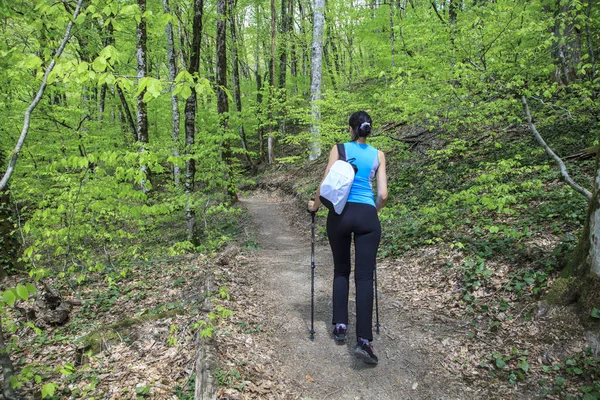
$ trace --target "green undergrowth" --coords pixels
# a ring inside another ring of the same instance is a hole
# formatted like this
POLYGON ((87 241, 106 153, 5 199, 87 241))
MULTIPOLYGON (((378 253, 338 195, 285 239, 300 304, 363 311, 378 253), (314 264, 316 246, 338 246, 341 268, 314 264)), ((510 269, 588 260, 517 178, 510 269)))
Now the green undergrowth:
MULTIPOLYGON (((503 257, 516 264, 533 262, 536 268, 543 270, 556 270, 562 258, 571 251, 576 243, 575 237, 584 222, 587 201, 560 180, 558 169, 529 137, 529 132, 521 130, 516 134, 493 134, 483 141, 474 136, 472 141, 448 139, 445 148, 430 151, 423 157, 413 156, 408 162, 390 157, 389 184, 391 203, 380 213, 384 229, 381 251, 382 256, 397 256, 412 248, 440 243, 461 249, 468 255, 488 260, 503 257), (550 246, 538 242, 550 238, 550 246)), ((572 176, 584 184, 590 184, 592 161, 572 164, 572 176)), ((573 144, 558 146, 561 152, 574 151, 585 147, 588 143, 583 138, 573 144)))
MULTIPOLYGON (((169 191, 159 187, 155 192, 137 199, 130 197, 111 197, 113 208, 95 213, 79 213, 85 209, 94 208, 98 202, 107 200, 107 196, 96 197, 92 192, 84 201, 67 202, 65 197, 71 192, 48 194, 46 198, 56 200, 39 209, 23 209, 22 217, 35 240, 31 242, 23 258, 31 272, 29 276, 14 276, 16 289, 3 292, 2 324, 11 354, 26 354, 17 358, 14 386, 23 394, 47 398, 59 398, 63 396, 103 397, 99 376, 108 372, 89 363, 97 353, 123 343, 129 345, 143 338, 144 330, 153 324, 169 324, 169 334, 156 340, 165 346, 194 345, 194 337, 212 338, 221 320, 231 317, 231 311, 216 301, 228 297, 227 288, 223 287, 214 293, 203 292, 204 279, 211 273, 212 258, 233 241, 240 240, 242 246, 253 246, 252 239, 241 235, 249 217, 243 208, 222 202, 215 196, 207 196, 195 203, 199 243, 196 247, 186 241, 183 206, 169 198, 169 191), (67 324, 42 330, 22 317, 16 307, 30 307, 35 295, 22 296, 17 290, 26 283, 33 284, 41 291, 44 284, 76 302, 67 324), (48 218, 52 213, 42 214, 53 207, 65 218, 48 218), (211 299, 209 309, 203 309, 201 305, 207 297, 211 299), (54 348, 56 353, 49 358, 47 348, 54 348)), ((190 397, 190 378, 176 387, 182 398, 190 397)), ((149 384, 147 394, 153 390, 149 384)))

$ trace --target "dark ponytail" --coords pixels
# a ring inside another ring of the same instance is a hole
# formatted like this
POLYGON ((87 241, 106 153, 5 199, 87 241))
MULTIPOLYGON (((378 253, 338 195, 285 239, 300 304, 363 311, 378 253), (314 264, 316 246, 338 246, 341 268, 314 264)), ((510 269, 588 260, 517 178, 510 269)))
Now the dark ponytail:
POLYGON ((371 133, 372 129, 372 119, 365 111, 359 111, 352 114, 349 119, 349 124, 352 128, 353 132, 353 140, 356 140, 360 137, 367 137, 371 133))

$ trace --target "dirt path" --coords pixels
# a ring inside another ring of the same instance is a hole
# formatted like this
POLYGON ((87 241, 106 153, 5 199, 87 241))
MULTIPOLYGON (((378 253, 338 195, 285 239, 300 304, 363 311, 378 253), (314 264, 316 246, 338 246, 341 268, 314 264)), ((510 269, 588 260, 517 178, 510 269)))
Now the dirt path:
POLYGON ((315 313, 315 339, 311 342, 308 332, 310 325, 310 217, 305 215, 306 224, 300 228, 290 225, 298 209, 297 200, 255 194, 241 200, 253 217, 259 249, 251 259, 247 270, 255 275, 252 281, 253 298, 259 305, 272 332, 270 340, 274 343, 273 362, 281 375, 281 380, 294 388, 302 399, 462 399, 481 398, 482 394, 471 389, 458 377, 451 375, 442 365, 444 355, 435 353, 431 346, 432 340, 438 343, 453 335, 453 326, 437 319, 427 311, 411 308, 386 291, 388 275, 385 268, 378 270, 381 329, 381 335, 375 335, 375 349, 380 361, 377 367, 369 366, 356 359, 353 352, 355 342, 354 325, 354 292, 350 293, 350 313, 349 339, 345 345, 337 345, 331 337, 331 297, 332 261, 328 245, 322 241, 318 242, 316 252, 315 313))

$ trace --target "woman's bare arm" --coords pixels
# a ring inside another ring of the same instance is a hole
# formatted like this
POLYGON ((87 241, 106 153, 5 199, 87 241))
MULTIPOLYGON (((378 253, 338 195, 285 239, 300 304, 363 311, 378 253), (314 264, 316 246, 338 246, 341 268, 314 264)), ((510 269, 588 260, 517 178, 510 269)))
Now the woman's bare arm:
POLYGON ((376 207, 378 212, 386 204, 388 196, 387 184, 386 165, 385 155, 382 151, 378 151, 379 163, 380 163, 376 173, 377 191, 376 207))

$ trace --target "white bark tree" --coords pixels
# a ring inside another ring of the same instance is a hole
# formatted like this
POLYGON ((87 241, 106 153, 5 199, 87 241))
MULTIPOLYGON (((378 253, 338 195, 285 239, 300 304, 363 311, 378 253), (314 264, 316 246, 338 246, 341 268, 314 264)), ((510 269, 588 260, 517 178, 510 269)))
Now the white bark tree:
MULTIPOLYGON (((180 110, 179 112, 177 96, 173 94, 175 86, 174 82, 178 72, 174 44, 173 26, 169 21, 165 28, 167 38, 169 71, 169 78, 171 82, 170 90, 171 94, 172 121, 173 155, 177 158, 179 155, 180 110)), ((173 173, 174 181, 179 185, 181 172, 179 166, 176 162, 173 166, 173 173)), ((165 14, 170 14, 168 0, 162 0, 163 4, 163 10, 165 14)))
POLYGON ((322 64, 323 50, 324 11, 325 7, 324 0, 314 0, 313 34, 311 64, 311 85, 310 89, 311 95, 311 114, 312 120, 310 129, 311 133, 310 156, 310 160, 314 160, 321 154, 320 135, 320 107, 318 102, 321 98, 322 64))

